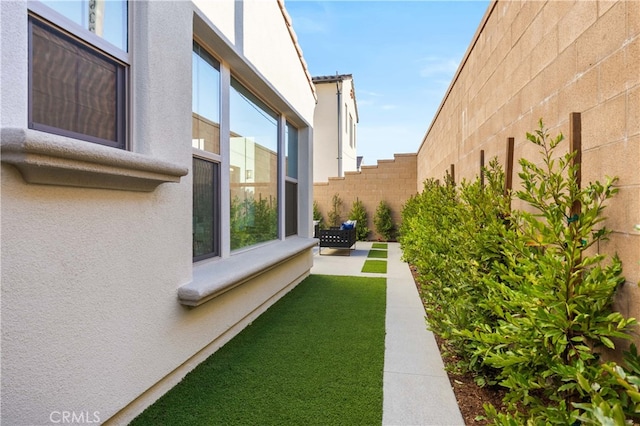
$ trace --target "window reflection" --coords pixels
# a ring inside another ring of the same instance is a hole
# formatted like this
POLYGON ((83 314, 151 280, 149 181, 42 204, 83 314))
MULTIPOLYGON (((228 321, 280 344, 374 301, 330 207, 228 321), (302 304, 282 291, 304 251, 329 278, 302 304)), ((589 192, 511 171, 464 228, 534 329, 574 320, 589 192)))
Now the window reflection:
POLYGON ((236 249, 277 238, 278 228, 277 157, 278 123, 276 114, 234 79, 231 79, 230 120, 231 126, 230 149, 231 232, 231 250, 236 249))
POLYGON ((192 82, 192 144, 194 148, 217 154, 220 154, 220 132, 219 128, 220 116, 220 80, 219 63, 204 50, 201 46, 194 42, 192 57, 192 70, 193 75, 192 82))
POLYGON ((125 52, 128 51, 127 44, 128 44, 127 31, 128 9, 126 0, 41 0, 42 3, 89 31, 94 33, 125 52))
POLYGON ((287 123, 286 128, 286 142, 285 146, 286 152, 286 168, 287 176, 296 179, 298 178, 298 130, 289 123, 287 123))

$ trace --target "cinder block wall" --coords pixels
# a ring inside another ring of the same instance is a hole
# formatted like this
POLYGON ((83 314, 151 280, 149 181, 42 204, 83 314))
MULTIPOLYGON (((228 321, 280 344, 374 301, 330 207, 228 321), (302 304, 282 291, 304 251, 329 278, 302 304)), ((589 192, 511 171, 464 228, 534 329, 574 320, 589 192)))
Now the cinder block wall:
POLYGON ((380 236, 375 233, 373 221, 377 207, 381 200, 385 200, 392 210, 392 217, 397 227, 400 223, 402 207, 409 197, 417 193, 417 183, 416 154, 395 154, 393 160, 378 160, 377 165, 367 166, 362 166, 360 172, 346 172, 344 178, 329 178, 328 183, 314 183, 314 200, 318 203, 319 209, 323 216, 325 224, 328 220, 328 214, 332 208, 332 198, 337 193, 343 202, 341 220, 347 220, 354 201, 358 198, 362 201, 368 216, 368 222, 367 227, 373 231, 369 235, 369 239, 377 240, 380 236))
MULTIPOLYGON (((640 317, 640 293, 636 284, 640 281, 640 233, 633 229, 640 219, 640 1, 579 1, 575 2, 505 1, 500 0, 491 4, 429 129, 418 152, 418 182, 430 177, 440 178, 454 164, 457 178, 473 179, 479 172, 480 151, 484 149, 486 162, 495 155, 504 164, 507 137, 515 137, 514 188, 519 186, 517 159, 523 156, 534 161, 538 149, 525 140, 526 132, 534 132, 541 117, 553 136, 561 132, 568 137, 570 112, 581 112, 583 157, 582 182, 604 180, 605 176, 617 176, 619 192, 605 210, 606 226, 614 231, 609 241, 600 245, 599 250, 610 255, 617 253, 622 260, 627 284, 622 287, 617 299, 617 307, 623 314, 640 317)), ((568 150, 568 140, 560 145, 563 153, 568 150)))

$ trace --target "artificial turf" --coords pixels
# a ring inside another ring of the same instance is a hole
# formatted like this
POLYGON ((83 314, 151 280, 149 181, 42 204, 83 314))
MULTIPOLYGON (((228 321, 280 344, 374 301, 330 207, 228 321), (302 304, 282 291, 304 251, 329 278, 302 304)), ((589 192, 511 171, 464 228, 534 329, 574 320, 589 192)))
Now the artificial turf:
POLYGON ((387 253, 389 253, 385 250, 375 250, 373 249, 368 252, 368 256, 366 257, 371 258, 386 259, 387 257, 387 253))
POLYGON ((237 336, 188 374, 181 382, 135 419, 130 425, 360 425, 382 424, 382 389, 385 329, 386 279, 311 275, 258 318, 237 336))
POLYGON ((361 271, 365 273, 383 273, 383 274, 387 272, 387 262, 384 260, 366 260, 361 271))
POLYGON ((373 249, 385 249, 385 251, 388 247, 388 245, 387 243, 383 243, 375 242, 377 243, 373 243, 372 246, 373 249))

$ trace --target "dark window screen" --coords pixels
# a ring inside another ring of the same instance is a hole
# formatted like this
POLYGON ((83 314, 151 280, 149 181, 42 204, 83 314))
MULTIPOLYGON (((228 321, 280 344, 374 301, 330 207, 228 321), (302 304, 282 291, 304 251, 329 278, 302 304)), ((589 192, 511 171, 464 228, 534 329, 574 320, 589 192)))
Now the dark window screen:
POLYGON ((193 256, 194 260, 199 260, 219 255, 219 164, 194 157, 193 162, 193 256))
POLYGON ((31 19, 30 58, 30 128, 78 138, 119 148, 125 148, 124 112, 124 66, 114 60, 35 19, 31 19))
POLYGON ((297 190, 297 183, 287 181, 285 184, 285 228, 286 236, 296 235, 298 231, 297 215, 298 211, 297 207, 298 203, 297 190))

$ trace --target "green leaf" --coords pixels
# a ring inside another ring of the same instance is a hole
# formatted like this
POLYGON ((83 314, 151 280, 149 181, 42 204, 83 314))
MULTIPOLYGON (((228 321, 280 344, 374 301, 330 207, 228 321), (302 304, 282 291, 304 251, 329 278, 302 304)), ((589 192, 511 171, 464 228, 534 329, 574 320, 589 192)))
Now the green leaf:
POLYGON ((600 336, 600 341, 607 347, 611 349, 615 349, 615 346, 613 342, 608 338, 604 336, 600 336))
POLYGON ((592 389, 589 383, 579 371, 576 375, 576 378, 580 387, 586 392, 588 392, 592 389))

